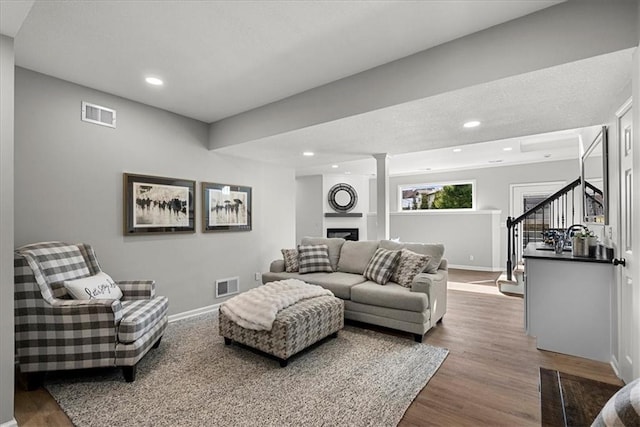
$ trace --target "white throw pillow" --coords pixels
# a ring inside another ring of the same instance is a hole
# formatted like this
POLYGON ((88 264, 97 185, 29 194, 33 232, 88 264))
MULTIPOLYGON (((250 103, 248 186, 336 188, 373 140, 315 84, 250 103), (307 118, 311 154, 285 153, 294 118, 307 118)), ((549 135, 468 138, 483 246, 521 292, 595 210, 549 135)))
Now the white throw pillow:
POLYGON ((64 286, 74 299, 82 300, 97 299, 120 299, 123 295, 120 289, 112 278, 104 272, 101 272, 93 276, 73 280, 63 281, 64 286))

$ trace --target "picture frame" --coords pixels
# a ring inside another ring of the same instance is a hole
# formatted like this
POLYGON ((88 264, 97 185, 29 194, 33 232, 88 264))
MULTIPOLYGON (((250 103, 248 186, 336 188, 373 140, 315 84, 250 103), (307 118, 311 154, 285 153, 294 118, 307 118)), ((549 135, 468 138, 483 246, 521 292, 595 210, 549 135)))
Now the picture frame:
POLYGON ((124 173, 123 178, 123 235, 171 233, 195 233, 195 191, 196 183, 192 180, 124 173))
POLYGON ((252 213, 252 188, 247 186, 235 185, 219 183, 202 182, 202 222, 203 232, 246 231, 251 231, 252 227, 251 215, 252 213))

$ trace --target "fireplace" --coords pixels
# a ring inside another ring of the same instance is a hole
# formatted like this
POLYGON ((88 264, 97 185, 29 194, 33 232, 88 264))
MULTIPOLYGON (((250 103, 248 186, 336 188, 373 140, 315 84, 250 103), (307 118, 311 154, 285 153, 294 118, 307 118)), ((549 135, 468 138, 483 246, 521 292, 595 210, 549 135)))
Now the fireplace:
POLYGON ((327 228, 327 238, 343 238, 347 240, 355 241, 359 241, 359 228, 327 228))

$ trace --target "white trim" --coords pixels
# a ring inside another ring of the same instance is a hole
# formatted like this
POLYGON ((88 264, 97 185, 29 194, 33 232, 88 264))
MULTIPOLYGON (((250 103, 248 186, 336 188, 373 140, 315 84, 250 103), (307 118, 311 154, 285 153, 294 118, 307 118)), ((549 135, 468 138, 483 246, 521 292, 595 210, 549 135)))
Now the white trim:
MULTIPOLYGON (((406 211, 390 212, 390 215, 455 215, 459 214, 466 215, 499 214, 503 212, 500 210, 474 210, 452 209, 438 209, 428 210, 416 210, 406 211)), ((376 213, 367 214, 371 216, 376 216, 376 213)))
POLYGON ((18 427, 18 424, 14 417, 12 419, 4 423, 0 424, 0 427, 18 427))
POLYGON ((621 379, 620 370, 619 372, 618 362, 614 354, 611 355, 610 365, 612 368, 616 376, 621 379))
POLYGON ((219 307, 221 303, 217 303, 219 304, 215 304, 179 313, 168 316, 168 321, 169 323, 194 317, 204 314, 210 313, 216 311, 219 307))
POLYGON ((489 272, 500 272, 505 270, 501 267, 488 267, 480 266, 466 265, 448 264, 448 268, 458 269, 465 270, 486 271, 489 272))
POLYGON ((623 104, 616 112, 615 114, 617 118, 619 118, 623 116, 632 106, 632 97, 629 97, 623 104))

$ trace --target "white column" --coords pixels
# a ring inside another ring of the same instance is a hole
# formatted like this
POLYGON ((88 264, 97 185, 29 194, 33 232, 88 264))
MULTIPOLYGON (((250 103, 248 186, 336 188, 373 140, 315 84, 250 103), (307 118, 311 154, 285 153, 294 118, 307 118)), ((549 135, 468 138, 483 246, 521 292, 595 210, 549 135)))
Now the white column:
POLYGON ((380 153, 372 155, 376 160, 377 165, 376 169, 377 173, 376 178, 377 200, 377 212, 376 216, 377 224, 376 228, 378 240, 389 239, 389 182, 388 163, 389 157, 387 153, 380 153))

